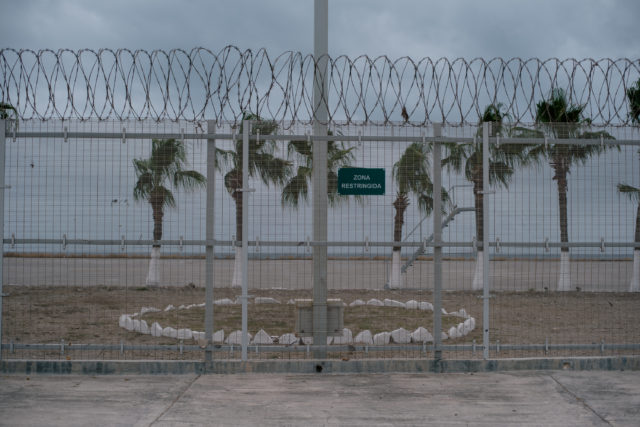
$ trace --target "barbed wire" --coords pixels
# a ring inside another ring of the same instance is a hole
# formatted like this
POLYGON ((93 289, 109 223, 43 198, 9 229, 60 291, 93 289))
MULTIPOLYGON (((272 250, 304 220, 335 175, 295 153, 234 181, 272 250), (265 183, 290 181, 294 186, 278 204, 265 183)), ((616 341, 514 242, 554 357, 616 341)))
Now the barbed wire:
MULTIPOLYGON (((0 49, 0 101, 15 106, 21 119, 139 119, 199 121, 206 119, 237 122, 246 110, 268 119, 310 122, 313 116, 313 83, 316 66, 313 56, 292 52, 271 56, 263 49, 254 51, 228 46, 216 53, 204 48, 144 51, 123 49, 77 50, 28 50, 0 49)), ((630 123, 626 92, 640 77, 640 59, 501 59, 424 59, 373 57, 364 55, 353 58, 342 56, 328 57, 328 101, 329 121, 345 121, 349 123, 383 123, 402 120, 402 109, 406 109, 410 124, 421 125, 431 122, 454 124, 476 123, 487 105, 500 103, 513 123, 526 123, 535 120, 536 103, 548 96, 552 88, 563 88, 570 102, 585 106, 584 115, 598 125, 625 125, 630 123)))

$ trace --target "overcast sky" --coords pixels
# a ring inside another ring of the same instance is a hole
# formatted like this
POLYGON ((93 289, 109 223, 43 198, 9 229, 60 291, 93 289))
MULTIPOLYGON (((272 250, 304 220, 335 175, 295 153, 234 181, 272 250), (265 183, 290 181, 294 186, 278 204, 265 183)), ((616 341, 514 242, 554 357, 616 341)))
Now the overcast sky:
MULTIPOLYGON (((331 55, 376 55, 423 57, 473 58, 477 57, 600 58, 640 58, 640 0, 461 0, 433 1, 329 0, 329 51, 331 55)), ((40 49, 119 48, 140 49, 159 49, 203 47, 216 51, 227 45, 235 45, 242 49, 266 48, 271 55, 291 50, 311 54, 313 50, 313 0, 97 0, 62 0, 58 1, 3 0, 0 18, 0 47, 40 49)))

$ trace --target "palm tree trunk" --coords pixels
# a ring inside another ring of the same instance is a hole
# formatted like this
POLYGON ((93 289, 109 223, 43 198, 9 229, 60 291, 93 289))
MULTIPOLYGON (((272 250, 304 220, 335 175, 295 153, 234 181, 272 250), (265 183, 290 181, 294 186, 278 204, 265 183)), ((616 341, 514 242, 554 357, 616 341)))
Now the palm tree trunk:
MULTIPOLYGON (((567 184, 567 178, 568 168, 564 167, 561 160, 553 165, 555 173, 554 179, 557 181, 558 200, 560 227, 560 237, 561 243, 569 243, 568 229, 567 184)), ((560 270, 557 289, 559 291, 567 291, 571 290, 570 270, 570 262, 569 247, 563 245, 561 248, 560 270)))
MULTIPOLYGON (((640 248, 634 248, 633 271, 629 289, 630 292, 640 292, 640 248)), ((640 243, 640 204, 639 202, 637 210, 635 230, 635 243, 640 243)))
MULTIPOLYGON (((401 242, 402 238, 402 230, 404 222, 404 214, 409 204, 408 198, 406 194, 400 193, 397 197, 393 204, 396 211, 396 214, 394 220, 394 242, 401 242)), ((402 287, 401 266, 401 246, 394 246, 392 252, 392 262, 388 285, 390 289, 397 289, 402 287)))
POLYGON ((159 272, 160 268, 160 251, 161 245, 157 243, 162 239, 163 219, 163 208, 162 203, 152 199, 151 204, 152 208, 154 225, 153 230, 153 237, 154 243, 152 247, 148 273, 146 280, 146 284, 149 286, 158 286, 160 282, 160 276, 159 272))
MULTIPOLYGON (((474 194, 476 234, 476 239, 478 242, 482 241, 484 234, 484 202, 482 169, 481 168, 474 178, 474 186, 473 190, 474 194)), ((484 253, 482 247, 478 247, 475 269, 472 284, 472 290, 482 290, 484 285, 483 281, 484 253)))
MULTIPOLYGON (((235 239, 237 243, 242 241, 243 233, 242 225, 243 209, 242 192, 237 191, 233 193, 233 197, 236 207, 236 235, 235 239)), ((243 248, 235 244, 234 249, 235 247, 234 267, 231 286, 234 287, 242 287, 242 264, 243 248)))

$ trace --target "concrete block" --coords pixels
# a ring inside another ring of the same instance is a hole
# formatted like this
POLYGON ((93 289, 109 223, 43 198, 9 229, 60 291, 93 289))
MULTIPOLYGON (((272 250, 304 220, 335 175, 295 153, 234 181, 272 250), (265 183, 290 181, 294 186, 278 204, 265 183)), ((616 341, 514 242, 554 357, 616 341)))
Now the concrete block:
POLYGON ((214 301, 214 305, 233 305, 234 303, 234 301, 228 298, 225 298, 217 300, 214 301))
POLYGON ((431 303, 423 301, 418 304, 418 309, 424 311, 433 311, 433 306, 431 303))
POLYGON ((373 298, 374 299, 370 299, 366 304, 372 306, 384 306, 384 303, 381 301, 377 299, 373 298))
POLYGON ((140 320, 136 319, 134 319, 133 322, 133 331, 138 332, 140 332, 140 326, 141 328, 140 320))
POLYGON ((164 310, 165 312, 175 309, 175 307, 171 304, 169 304, 164 310))
POLYGON ((280 301, 270 297, 257 297, 254 299, 254 303, 257 304, 280 304, 280 301))
POLYGON ((213 333, 213 343, 223 343, 224 341, 225 335, 224 330, 220 330, 213 333))
POLYGON ((349 304, 349 307, 353 307, 365 305, 365 302, 359 299, 357 299, 355 300, 349 304))
POLYGON ((459 338, 460 336, 458 332, 458 328, 456 326, 452 326, 448 331, 449 338, 454 339, 459 338))
MULTIPOLYGON (((229 335, 225 341, 226 344, 241 345, 242 343, 242 331, 238 330, 233 332, 229 335)), ((251 342, 252 336, 250 333, 247 333, 248 337, 248 342, 251 342)))
POLYGON ((141 320, 140 323, 140 328, 139 332, 143 334, 150 334, 150 330, 146 321, 145 320, 141 320))

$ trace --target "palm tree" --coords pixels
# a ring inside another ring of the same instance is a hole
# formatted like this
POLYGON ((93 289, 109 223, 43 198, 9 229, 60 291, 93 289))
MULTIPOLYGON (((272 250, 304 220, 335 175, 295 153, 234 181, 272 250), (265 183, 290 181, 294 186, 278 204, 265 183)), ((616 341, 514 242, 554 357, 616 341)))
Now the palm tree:
MULTIPOLYGON (((619 192, 627 195, 631 201, 638 204, 636 219, 634 241, 636 243, 640 243, 640 187, 636 187, 622 183, 617 186, 619 192)), ((630 112, 630 116, 633 123, 640 125, 640 80, 639 78, 633 86, 627 90, 627 96, 629 100, 630 112)), ((633 271, 629 289, 632 292, 640 291, 640 248, 636 247, 634 250, 633 271)), ((638 153, 640 156, 640 149, 638 153)))
MULTIPOLYGON (((422 143, 416 142, 409 145, 400 158, 393 166, 392 175, 398 189, 397 197, 393 204, 395 211, 393 234, 394 242, 402 242, 402 230, 404 223, 404 214, 410 203, 410 197, 411 193, 417 198, 419 209, 429 215, 433 209, 433 185, 429 172, 429 155, 432 146, 422 143)), ((392 262, 388 285, 389 289, 397 289, 403 286, 401 275, 401 246, 394 246, 392 250, 392 262)), ((449 200, 447 193, 443 190, 441 197, 443 201, 449 200)))
MULTIPOLYGON (((466 179, 473 184, 475 214, 476 238, 482 240, 484 233, 483 212, 484 208, 483 179, 483 151, 482 144, 474 142, 465 144, 447 144, 448 154, 442 163, 449 169, 464 173, 466 179)), ((489 185, 506 187, 514 174, 516 166, 524 164, 528 161, 527 155, 531 145, 521 144, 491 144, 489 150, 490 154, 489 161, 489 185)), ((502 136, 505 130, 503 126, 503 119, 507 116, 503 113, 501 104, 492 104, 487 106, 480 120, 480 124, 486 122, 491 123, 489 137, 502 136)), ((475 271, 472 286, 473 290, 483 289, 483 248, 478 248, 475 271)), ((482 136, 482 127, 479 132, 479 136, 482 136)))
POLYGON ((158 242, 162 239, 164 207, 176 207, 175 197, 169 187, 180 188, 191 191, 206 184, 206 178, 195 170, 183 170, 187 163, 185 147, 183 142, 173 139, 152 139, 151 157, 144 159, 133 159, 137 180, 133 192, 134 200, 145 200, 151 205, 153 221, 153 243, 148 275, 146 281, 148 285, 159 285, 159 262, 161 246, 158 242))
MULTIPOLYGON (((298 207, 300 201, 308 199, 309 190, 311 183, 313 158, 312 143, 309 141, 290 141, 287 149, 289 158, 295 158, 298 164, 296 172, 283 187, 281 198, 281 202, 283 206, 287 206, 298 207)), ((338 169, 345 167, 349 167, 354 158, 353 151, 355 147, 345 147, 344 144, 333 141, 328 141, 327 150, 327 189, 329 205, 334 206, 346 198, 340 196, 337 191, 338 169)), ((333 135, 329 130, 328 135, 333 135)))
MULTIPOLYGON (((266 185, 284 185, 291 173, 291 163, 274 155, 276 148, 276 142, 267 138, 256 138, 249 141, 249 167, 248 174, 249 178, 258 177, 266 185)), ((230 169, 226 174, 224 178, 225 187, 235 202, 236 212, 236 242, 240 242, 243 236, 242 221, 243 210, 242 193, 240 189, 244 188, 242 163, 243 151, 243 142, 241 138, 234 142, 234 150, 217 150, 216 159, 218 163, 230 164, 230 169)), ((242 119, 252 121, 251 134, 264 136, 273 135, 278 128, 276 121, 264 120, 255 114, 245 113, 242 119)), ((231 286, 241 286, 242 280, 241 260, 243 255, 242 248, 236 244, 234 268, 231 286)), ((239 129, 241 136, 243 133, 243 125, 241 124, 239 129)))
MULTIPOLYGON (((543 132, 555 139, 568 139, 572 138, 591 139, 601 138, 612 139, 611 135, 604 131, 592 132, 583 129, 591 123, 589 119, 583 118, 582 114, 585 106, 570 104, 563 89, 554 88, 551 92, 549 98, 538 102, 536 106, 536 123, 541 126, 543 132)), ((551 144, 536 148, 537 153, 547 158, 554 173, 553 179, 557 184, 559 211, 561 243, 569 243, 567 205, 568 177, 571 167, 576 164, 583 164, 592 156, 601 152, 604 148, 599 144, 551 144)), ((560 272, 557 289, 561 291, 571 290, 569 262, 569 246, 562 246, 560 272)))
POLYGON ((17 130, 18 126, 18 119, 17 121, 18 116, 16 108, 10 104, 2 102, 0 102, 0 119, 7 121, 6 130, 11 130, 12 127, 17 130))

